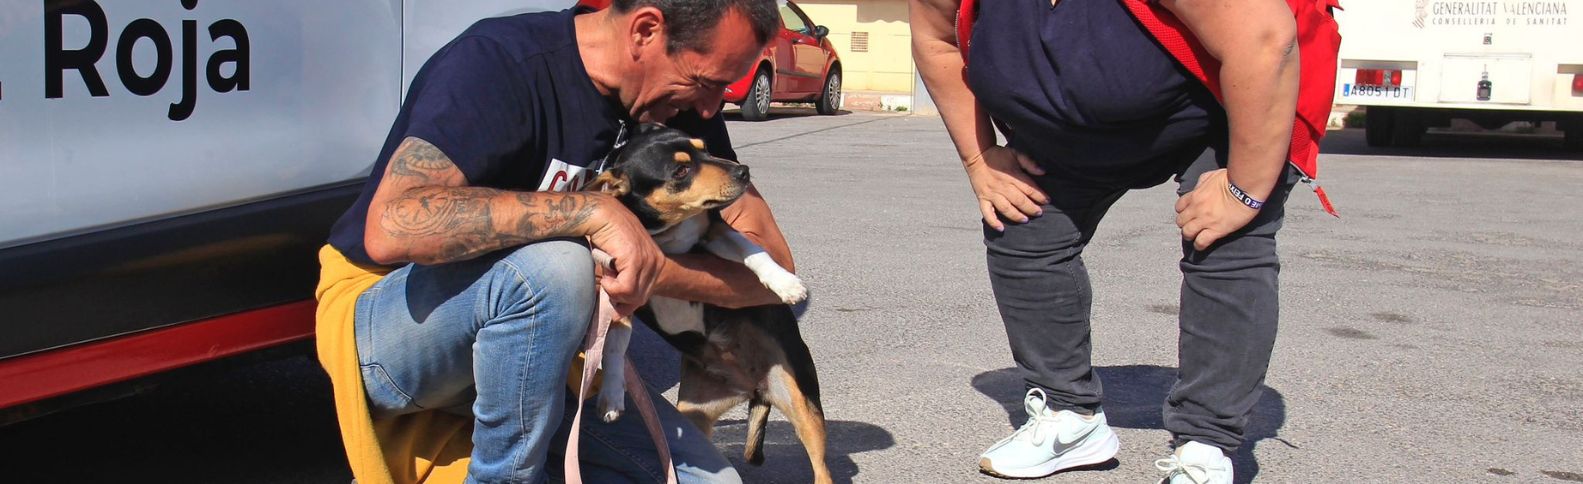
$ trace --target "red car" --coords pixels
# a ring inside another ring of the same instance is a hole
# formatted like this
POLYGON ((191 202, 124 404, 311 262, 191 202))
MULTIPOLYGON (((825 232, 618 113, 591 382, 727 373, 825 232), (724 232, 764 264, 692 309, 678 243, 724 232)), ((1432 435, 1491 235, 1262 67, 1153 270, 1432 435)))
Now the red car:
POLYGON ((835 114, 841 106, 841 66, 837 53, 828 39, 828 28, 814 24, 798 6, 788 0, 779 1, 783 29, 762 53, 759 63, 742 79, 727 87, 724 101, 740 105, 743 119, 756 121, 766 119, 771 102, 813 102, 820 114, 835 114))

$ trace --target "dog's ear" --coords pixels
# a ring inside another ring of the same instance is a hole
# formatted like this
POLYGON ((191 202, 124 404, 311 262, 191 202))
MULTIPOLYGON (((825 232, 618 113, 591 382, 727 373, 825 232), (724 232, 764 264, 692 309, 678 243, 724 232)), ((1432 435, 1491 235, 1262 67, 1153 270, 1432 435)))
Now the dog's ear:
POLYGON ((592 191, 596 191, 617 196, 621 196, 625 195, 631 190, 626 177, 616 170, 611 170, 603 173, 589 183, 587 190, 592 191))

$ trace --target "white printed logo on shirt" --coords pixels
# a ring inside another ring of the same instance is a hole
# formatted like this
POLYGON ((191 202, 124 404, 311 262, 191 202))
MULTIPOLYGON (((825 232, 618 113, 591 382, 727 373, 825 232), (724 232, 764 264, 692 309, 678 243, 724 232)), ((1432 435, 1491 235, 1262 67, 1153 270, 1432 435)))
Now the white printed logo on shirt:
POLYGON ((552 159, 538 189, 540 191, 562 192, 579 190, 593 178, 596 173, 586 167, 569 164, 558 159, 552 159))

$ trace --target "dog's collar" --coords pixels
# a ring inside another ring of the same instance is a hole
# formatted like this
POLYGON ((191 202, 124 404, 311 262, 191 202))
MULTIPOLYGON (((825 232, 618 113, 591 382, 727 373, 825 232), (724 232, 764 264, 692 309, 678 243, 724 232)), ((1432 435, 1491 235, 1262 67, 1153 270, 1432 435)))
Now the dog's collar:
POLYGON ((614 142, 609 152, 602 158, 594 169, 595 174, 602 174, 608 166, 612 159, 618 156, 622 149, 627 143, 633 122, 629 120, 623 120, 620 125, 614 142))

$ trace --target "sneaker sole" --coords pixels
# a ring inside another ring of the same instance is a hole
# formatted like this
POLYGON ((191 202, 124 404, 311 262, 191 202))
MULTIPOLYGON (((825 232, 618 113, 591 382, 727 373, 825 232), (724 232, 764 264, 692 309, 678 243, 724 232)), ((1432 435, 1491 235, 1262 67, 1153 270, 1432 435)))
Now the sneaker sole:
POLYGON ((997 477, 1019 479, 1042 478, 1067 469, 1103 463, 1115 457, 1119 450, 1119 440, 1113 432, 1104 442, 1085 452, 1067 454, 1039 465, 1023 468, 1007 469, 1003 468, 999 469, 993 468, 988 458, 981 458, 979 464, 981 472, 997 477))

